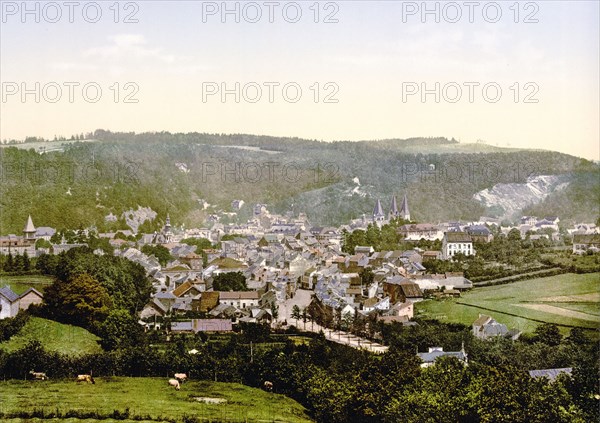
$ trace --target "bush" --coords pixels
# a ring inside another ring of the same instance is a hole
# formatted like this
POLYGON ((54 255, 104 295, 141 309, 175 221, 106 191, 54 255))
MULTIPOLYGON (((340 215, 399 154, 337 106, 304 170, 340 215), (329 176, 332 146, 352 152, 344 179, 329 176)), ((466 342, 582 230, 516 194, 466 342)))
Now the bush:
POLYGON ((30 317, 28 313, 24 311, 20 311, 14 318, 8 318, 0 320, 0 342, 6 341, 10 339, 13 335, 17 334, 25 325, 28 321, 30 317))

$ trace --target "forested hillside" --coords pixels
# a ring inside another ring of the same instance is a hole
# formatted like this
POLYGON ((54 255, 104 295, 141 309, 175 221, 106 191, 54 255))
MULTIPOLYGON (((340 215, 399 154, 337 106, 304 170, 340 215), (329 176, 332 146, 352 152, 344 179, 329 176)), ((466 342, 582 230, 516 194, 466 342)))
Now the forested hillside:
POLYGON ((126 228, 125 221, 105 222, 104 217, 110 213, 120 217, 125 210, 149 207, 158 213, 156 221, 144 229, 161 226, 168 212, 175 224, 201 225, 208 214, 220 210, 231 211, 230 201, 240 198, 248 204, 239 213, 239 218, 247 218, 252 203, 266 203, 273 212, 306 211, 312 224, 339 224, 371 212, 375 199, 380 198, 387 210, 392 195, 408 195, 412 218, 422 222, 455 219, 476 219, 483 214, 493 214, 472 197, 475 193, 500 183, 525 183, 530 175, 566 175, 572 182, 560 191, 550 195, 542 205, 530 207, 527 212, 559 215, 564 222, 570 219, 596 221, 598 214, 598 166, 579 158, 555 152, 505 149, 478 144, 468 145, 444 138, 325 143, 314 140, 245 135, 191 134, 154 133, 150 134, 116 133, 100 130, 92 134, 96 142, 77 142, 65 146, 63 151, 48 151, 43 155, 33 149, 6 147, 1 148, 0 227, 2 233, 20 233, 27 215, 31 214, 37 226, 84 227, 95 224, 100 230, 126 228))

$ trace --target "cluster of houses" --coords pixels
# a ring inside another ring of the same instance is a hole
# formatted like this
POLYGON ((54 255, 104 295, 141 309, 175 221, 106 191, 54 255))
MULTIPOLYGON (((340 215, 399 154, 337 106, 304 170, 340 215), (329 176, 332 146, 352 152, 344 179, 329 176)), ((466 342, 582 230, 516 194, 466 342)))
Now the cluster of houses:
MULTIPOLYGON (((278 304, 295 296, 297 288, 311 290, 320 307, 352 315, 376 312, 383 320, 408 322, 413 316, 415 303, 427 297, 459 296, 474 285, 462 273, 426 274, 423 263, 432 259, 450 260, 458 254, 475 255, 474 242, 490 242, 493 238, 490 226, 499 222, 482 218, 480 222, 410 223, 397 228, 399 235, 406 240, 441 240, 441 251, 424 251, 417 248, 403 251, 375 251, 369 246, 357 246, 352 254, 342 253, 343 232, 364 229, 370 224, 382 225, 397 217, 410 221, 408 198, 404 196, 399 207, 396 197, 392 198, 389 213, 384 212, 381 201, 377 200, 371 217, 354 220, 339 227, 311 226, 306 215, 272 214, 264 204, 256 204, 248 221, 241 224, 223 224, 214 218, 211 228, 174 228, 168 215, 162 231, 144 235, 136 242, 125 239, 133 231, 121 231, 125 237, 115 237, 116 233, 101 233, 116 248, 114 253, 142 265, 153 282, 155 292, 152 299, 141 312, 141 324, 158 327, 165 316, 174 317, 171 331, 229 330, 232 322, 274 322, 278 304), (218 275, 239 271, 244 277, 248 290, 237 292, 216 291, 212 283, 218 275), (144 245, 163 245, 175 259, 163 267, 155 257, 140 252, 144 245), (204 238, 219 247, 196 252, 196 246, 181 242, 190 238, 204 238), (184 320, 184 316, 204 316, 205 318, 184 320), (368 272, 373 276, 366 281, 362 276, 368 272)), ((38 239, 50 240, 56 231, 47 227, 36 228, 29 216, 21 236, 11 235, 0 238, 0 252, 4 254, 28 252, 32 256, 36 254, 35 244, 38 239)), ((596 226, 582 224, 573 232, 575 253, 600 247, 596 226)), ((519 228, 521 232, 549 228, 558 230, 559 218, 549 217, 539 220, 534 217, 522 217, 519 228)), ((45 252, 57 253, 80 245, 63 241, 45 252)), ((13 307, 6 305, 9 297, 14 304, 14 297, 6 293, 2 309, 13 307)), ((245 204, 240 200, 231 205, 239 209, 245 204)), ((492 325, 487 325, 484 334, 494 330, 492 325)))

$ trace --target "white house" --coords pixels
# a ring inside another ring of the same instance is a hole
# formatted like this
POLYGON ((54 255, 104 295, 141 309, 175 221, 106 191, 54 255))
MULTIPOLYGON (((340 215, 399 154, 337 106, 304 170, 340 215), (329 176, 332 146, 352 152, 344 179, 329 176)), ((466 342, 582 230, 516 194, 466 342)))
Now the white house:
POLYGON ((442 254, 444 260, 450 259, 457 254, 461 253, 467 256, 475 255, 475 251, 473 247, 473 242, 471 236, 465 232, 446 232, 442 241, 442 254))
POLYGON ((258 291, 234 291, 230 292, 222 291, 219 294, 219 304, 225 304, 230 305, 239 309, 250 308, 258 307, 260 298, 258 291))
POLYGON ((417 353, 417 355, 422 361, 421 367, 425 368, 434 365, 437 358, 445 356, 454 357, 458 359, 463 365, 467 365, 468 362, 467 355, 464 349, 464 344, 460 351, 456 352, 445 352, 442 347, 429 347, 428 352, 424 353, 417 353))
POLYGON ((585 254, 588 250, 594 252, 600 251, 600 234, 574 234, 573 237, 573 254, 585 254))
POLYGON ((20 297, 15 293, 8 287, 2 287, 0 290, 0 319, 10 318, 14 317, 18 314, 19 310, 20 297))

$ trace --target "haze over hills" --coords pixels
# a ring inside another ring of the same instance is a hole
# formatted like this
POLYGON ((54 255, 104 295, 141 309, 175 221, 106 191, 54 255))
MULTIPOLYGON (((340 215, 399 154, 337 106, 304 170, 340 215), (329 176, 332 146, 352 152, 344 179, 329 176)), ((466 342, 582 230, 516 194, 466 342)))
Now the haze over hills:
POLYGON ((557 152, 502 148, 481 144, 463 144, 444 138, 419 138, 354 142, 331 142, 239 134, 113 133, 98 129, 93 135, 95 142, 76 142, 41 154, 34 149, 7 147, 0 149, 3 181, 0 193, 2 233, 21 233, 24 216, 31 214, 38 225, 59 227, 96 225, 100 229, 127 228, 124 217, 115 222, 105 222, 105 216, 112 214, 120 218, 126 210, 148 207, 158 213, 154 225, 161 225, 168 212, 175 224, 203 226, 207 216, 219 210, 231 211, 231 200, 243 200, 246 204, 231 220, 248 218, 253 203, 266 203, 273 212, 306 212, 312 224, 340 224, 370 213, 378 197, 387 209, 393 195, 408 195, 413 219, 418 221, 473 220, 485 215, 509 219, 518 216, 524 207, 529 212, 559 215, 562 220, 595 221, 600 213, 598 207, 600 195, 599 166, 586 160, 557 152), (555 181, 544 185, 543 189, 529 189, 538 181, 555 181))

